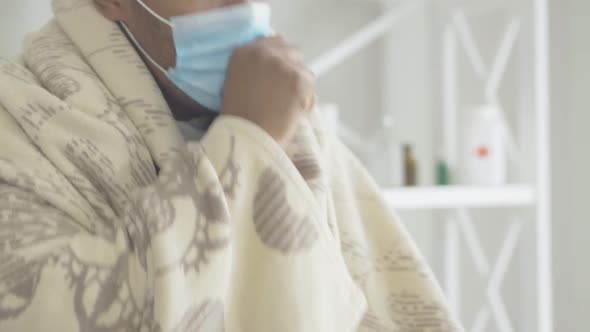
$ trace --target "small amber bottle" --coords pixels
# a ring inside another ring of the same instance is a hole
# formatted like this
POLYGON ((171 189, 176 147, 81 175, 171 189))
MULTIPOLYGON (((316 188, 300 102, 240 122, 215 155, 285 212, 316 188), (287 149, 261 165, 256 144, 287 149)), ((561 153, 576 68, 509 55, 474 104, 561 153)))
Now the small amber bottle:
POLYGON ((404 182, 405 186, 417 186, 417 163, 411 144, 404 144, 404 182))

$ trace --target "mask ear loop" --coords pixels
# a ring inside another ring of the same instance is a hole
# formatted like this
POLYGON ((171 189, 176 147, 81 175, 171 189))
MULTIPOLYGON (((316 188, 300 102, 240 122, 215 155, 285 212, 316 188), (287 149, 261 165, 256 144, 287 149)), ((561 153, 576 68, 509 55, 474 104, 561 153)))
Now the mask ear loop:
POLYGON ((171 27, 172 27, 172 23, 168 20, 163 17, 157 13, 144 3, 143 0, 137 0, 138 3, 146 10, 152 15, 158 19, 163 23, 168 25, 171 27))
MULTIPOLYGON (((132 41, 147 58, 156 68, 165 74, 168 74, 169 71, 165 69, 153 59, 145 49, 141 45, 132 33, 124 22, 120 22, 123 28, 132 41)), ((152 15, 163 23, 171 27, 173 26, 171 22, 155 12, 149 7, 141 0, 137 0, 138 3, 152 15)))
POLYGON ((156 68, 165 74, 168 74, 168 71, 164 69, 161 65, 156 62, 141 45, 134 36, 128 28, 126 24, 124 22, 120 22, 123 28, 128 35, 132 41, 138 48, 147 58, 156 68))

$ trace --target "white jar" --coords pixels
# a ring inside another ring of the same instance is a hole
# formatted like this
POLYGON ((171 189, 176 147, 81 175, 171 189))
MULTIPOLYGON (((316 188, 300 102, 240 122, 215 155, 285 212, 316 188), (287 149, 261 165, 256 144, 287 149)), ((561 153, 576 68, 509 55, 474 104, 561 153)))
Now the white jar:
POLYGON ((403 183, 403 172, 404 168, 403 159, 403 152, 400 140, 398 136, 393 117, 386 115, 382 120, 380 127, 375 133, 369 141, 368 152, 369 162, 367 166, 378 184, 384 187, 400 187, 403 183))
POLYGON ((484 105, 473 108, 469 111, 464 128, 461 152, 461 157, 460 178, 462 183, 468 185, 498 186, 506 183, 507 175, 507 158, 505 146, 505 126, 502 118, 500 109, 492 105, 484 105))

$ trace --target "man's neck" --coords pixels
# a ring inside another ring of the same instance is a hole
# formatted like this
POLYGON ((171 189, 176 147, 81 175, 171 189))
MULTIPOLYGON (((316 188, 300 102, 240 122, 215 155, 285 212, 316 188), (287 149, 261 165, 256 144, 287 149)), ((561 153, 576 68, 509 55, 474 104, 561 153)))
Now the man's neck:
POLYGON ((186 121, 200 116, 204 114, 212 112, 196 102, 178 89, 176 86, 169 87, 165 87, 158 83, 165 99, 175 119, 179 121, 186 121))

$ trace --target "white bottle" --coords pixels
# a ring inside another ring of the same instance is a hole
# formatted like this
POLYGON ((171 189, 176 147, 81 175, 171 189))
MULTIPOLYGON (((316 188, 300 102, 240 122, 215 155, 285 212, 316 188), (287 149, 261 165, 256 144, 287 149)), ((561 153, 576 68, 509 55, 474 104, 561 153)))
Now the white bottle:
POLYGON ((463 136, 463 146, 461 150, 461 170, 460 174, 461 182, 466 185, 497 186, 505 184, 507 177, 507 158, 505 146, 505 127, 501 115, 501 110, 492 105, 483 105, 470 110, 467 119, 463 136))
POLYGON ((403 181, 403 153, 401 144, 394 125, 394 120, 392 116, 385 116, 382 121, 380 129, 375 134, 370 141, 369 152, 369 168, 371 172, 378 184, 384 187, 398 187, 402 185, 403 181))

